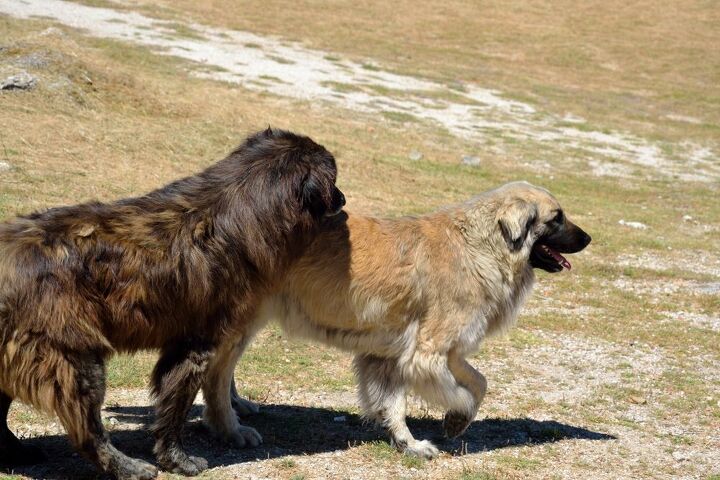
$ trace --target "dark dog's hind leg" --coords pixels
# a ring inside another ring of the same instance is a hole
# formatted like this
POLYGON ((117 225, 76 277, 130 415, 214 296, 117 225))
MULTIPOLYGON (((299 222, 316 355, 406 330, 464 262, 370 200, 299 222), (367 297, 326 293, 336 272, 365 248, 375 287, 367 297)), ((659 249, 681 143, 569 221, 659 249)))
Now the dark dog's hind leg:
POLYGON ((12 398, 0 391, 0 464, 5 465, 30 465, 43 462, 46 458, 40 449, 36 447, 23 445, 17 437, 10 430, 7 423, 7 418, 12 398))
POLYGON ((207 461, 200 457, 187 456, 182 444, 181 435, 186 418, 194 400, 205 378, 205 373, 212 356, 212 351, 207 345, 187 344, 173 346, 164 350, 152 373, 152 386, 156 401, 156 419, 153 429, 156 439, 154 450, 158 461, 163 468, 171 472, 191 476, 197 475, 208 467, 207 461))
POLYGON ((67 432, 71 442, 83 455, 95 463, 104 471, 121 480, 150 480, 157 476, 157 468, 150 464, 141 460, 128 457, 113 446, 103 426, 100 413, 105 393, 105 371, 103 358, 92 354, 66 358, 62 356, 56 372, 56 384, 55 411, 67 432))

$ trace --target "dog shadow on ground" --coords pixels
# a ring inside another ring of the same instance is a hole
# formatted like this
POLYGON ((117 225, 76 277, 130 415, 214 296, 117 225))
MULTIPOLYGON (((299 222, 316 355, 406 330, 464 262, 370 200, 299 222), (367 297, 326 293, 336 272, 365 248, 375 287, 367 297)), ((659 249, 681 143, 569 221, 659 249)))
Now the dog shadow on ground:
MULTIPOLYGON (((386 439, 382 432, 365 423, 358 415, 338 410, 286 405, 262 405, 260 413, 241 419, 241 423, 256 428, 263 437, 264 443, 257 448, 237 449, 213 439, 200 422, 202 407, 196 404, 191 411, 189 423, 185 429, 184 444, 190 454, 206 457, 211 467, 224 466, 261 459, 270 459, 292 455, 321 453, 347 449, 365 442, 386 439)), ((576 439, 591 440, 612 440, 614 436, 553 421, 539 421, 527 418, 501 419, 487 419, 475 421, 460 439, 450 440, 443 438, 441 421, 433 418, 408 418, 408 425, 417 439, 432 439, 440 449, 454 455, 480 452, 521 445, 532 445, 576 439)), ((48 456, 48 461, 39 465, 0 470, 33 478, 54 479, 83 479, 98 478, 97 472, 91 464, 75 453, 64 435, 53 435, 24 440, 29 444, 40 447, 48 456)), ((152 454, 153 439, 148 429, 153 419, 153 407, 106 407, 105 412, 110 419, 110 435, 115 446, 128 455, 155 463, 152 454)))

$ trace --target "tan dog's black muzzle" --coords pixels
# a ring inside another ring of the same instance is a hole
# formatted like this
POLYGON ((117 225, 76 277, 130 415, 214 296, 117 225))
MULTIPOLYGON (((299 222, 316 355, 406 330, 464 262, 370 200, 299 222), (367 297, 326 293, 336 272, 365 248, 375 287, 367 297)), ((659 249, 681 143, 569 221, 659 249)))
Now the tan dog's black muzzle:
POLYGON ((552 273, 571 268, 571 263, 560 254, 565 253, 576 253, 584 249, 591 241, 591 237, 579 227, 566 219, 560 225, 550 233, 544 235, 538 239, 532 249, 529 261, 534 268, 539 268, 552 273))

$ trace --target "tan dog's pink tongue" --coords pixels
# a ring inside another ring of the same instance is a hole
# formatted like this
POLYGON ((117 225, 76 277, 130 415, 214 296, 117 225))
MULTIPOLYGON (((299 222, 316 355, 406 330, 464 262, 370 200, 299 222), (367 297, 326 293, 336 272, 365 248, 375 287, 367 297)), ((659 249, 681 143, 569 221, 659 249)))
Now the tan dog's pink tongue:
POLYGON ((546 246, 546 251, 563 267, 569 270, 572 268, 570 262, 564 257, 561 254, 546 246))

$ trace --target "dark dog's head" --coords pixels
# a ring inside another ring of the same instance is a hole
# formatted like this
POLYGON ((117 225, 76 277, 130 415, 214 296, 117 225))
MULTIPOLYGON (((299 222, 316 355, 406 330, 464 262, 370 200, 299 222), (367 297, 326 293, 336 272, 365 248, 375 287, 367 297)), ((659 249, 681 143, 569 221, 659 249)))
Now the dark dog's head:
POLYGON ((591 242, 591 237, 568 219, 557 200, 547 190, 522 182, 516 182, 504 186, 497 190, 501 195, 501 203, 498 209, 497 220, 500 233, 511 252, 527 259, 532 267, 539 268, 549 272, 559 272, 564 268, 571 269, 571 264, 561 253, 575 253, 584 249, 591 242))
MULTIPOLYGON (((269 128, 248 138, 244 145, 238 148, 234 154, 240 154, 245 160, 251 182, 256 184, 257 192, 266 202, 265 208, 274 209, 273 215, 283 214, 287 218, 308 215, 313 220, 318 220, 323 217, 338 214, 345 204, 345 196, 335 185, 337 174, 335 159, 331 153, 308 137, 277 129, 269 128)), ((263 209, 262 205, 255 206, 263 209)))

